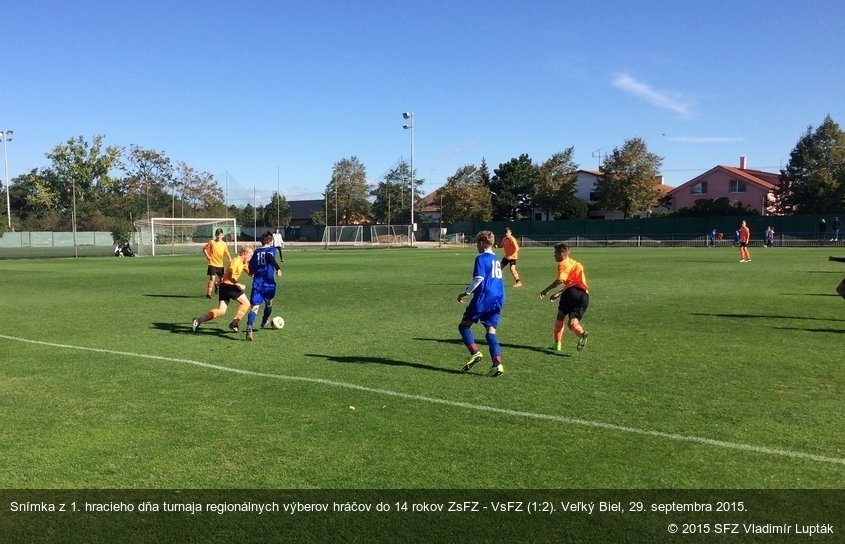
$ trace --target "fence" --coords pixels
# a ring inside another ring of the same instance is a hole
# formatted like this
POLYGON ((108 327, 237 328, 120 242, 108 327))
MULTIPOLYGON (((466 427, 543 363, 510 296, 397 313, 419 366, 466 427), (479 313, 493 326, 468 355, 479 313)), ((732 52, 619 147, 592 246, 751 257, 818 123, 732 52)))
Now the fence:
POLYGON ((0 235, 0 258, 68 257, 83 256, 109 256, 113 254, 115 244, 111 232, 93 231, 87 231, 74 233, 69 232, 23 231, 21 232, 6 232, 0 235))
MULTIPOLYGON (((705 234, 695 234, 594 232, 578 233, 562 227, 557 233, 550 227, 556 224, 560 227, 562 222, 547 222, 534 229, 542 231, 530 234, 532 222, 511 223, 479 223, 450 225, 445 235, 441 237, 440 243, 447 245, 463 243, 473 245, 475 234, 480 230, 488 229, 498 233, 502 232, 505 225, 512 225, 521 247, 549 247, 559 242, 566 242, 575 247, 707 247, 709 237, 705 234), (452 230, 459 227, 470 227, 465 230, 452 230)), ((75 244, 73 232, 57 232, 27 231, 23 232, 7 232, 0 236, 0 259, 49 257, 112 256, 114 248, 111 232, 76 232, 75 244)), ((841 234, 837 241, 830 240, 832 233, 821 234, 816 231, 799 230, 795 231, 783 231, 776 234, 774 247, 845 247, 845 239, 841 234)), ((289 248, 323 247, 317 234, 322 235, 324 226, 307 226, 300 229, 287 229, 289 248)), ((201 254, 202 243, 168 245, 161 254, 201 254)), ((732 231, 723 239, 717 241, 717 247, 730 247, 734 244, 732 231)), ((751 240, 752 246, 763 246, 762 230, 757 230, 751 240)), ((364 246, 372 247, 368 229, 364 229, 364 246)), ((639 220, 636 224, 645 226, 653 220, 639 220)), ((591 221, 590 223, 621 223, 616 221, 591 221)), ((417 235, 428 231, 418 227, 417 235)), ((418 242, 437 242, 418 238, 418 242)))

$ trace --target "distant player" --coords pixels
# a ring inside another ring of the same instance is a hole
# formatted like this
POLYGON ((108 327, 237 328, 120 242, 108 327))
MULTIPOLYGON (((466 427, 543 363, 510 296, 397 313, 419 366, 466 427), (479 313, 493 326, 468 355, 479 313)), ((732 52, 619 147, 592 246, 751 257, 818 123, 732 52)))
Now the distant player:
POLYGON ((470 354, 469 358, 462 370, 468 373, 484 356, 475 342, 471 327, 475 323, 480 322, 486 329, 486 336, 492 364, 489 376, 496 377, 504 373, 500 345, 497 339, 497 328, 505 300, 504 285, 502 279, 502 266, 493 251, 495 236, 491 231, 480 231, 476 237, 476 245, 479 255, 475 257, 472 280, 464 291, 458 295, 457 300, 461 304, 469 294, 474 295, 465 311, 458 327, 462 339, 470 354))
POLYGON ((208 279, 206 291, 206 298, 212 298, 212 293, 218 292, 219 284, 224 274, 225 260, 232 261, 227 244, 223 239, 223 229, 219 228, 215 231, 215 238, 206 243, 203 249, 204 254, 207 260, 207 269, 208 279))
POLYGON ((738 231, 739 232, 740 260, 741 263, 746 262, 751 262, 750 252, 748 246, 750 239, 750 230, 745 220, 743 220, 738 231))
POLYGON ((249 272, 253 279, 252 288, 249 300, 252 307, 248 315, 247 322, 246 340, 251 342, 254 338, 253 325, 262 302, 265 305, 261 322, 261 328, 266 325, 272 312, 273 300, 276 294, 276 283, 275 278, 283 276, 281 269, 275 258, 275 248, 273 244, 273 233, 265 232, 260 238, 262 246, 255 251, 249 263, 249 272))
POLYGON ((283 255, 284 245, 284 241, 281 227, 277 227, 273 235, 273 245, 276 249, 279 260, 279 262, 284 262, 283 255))
POLYGON ((505 227, 505 235, 498 247, 504 248, 504 256, 501 262, 502 269, 510 265, 510 269, 514 282, 513 287, 522 287, 522 283, 516 267, 517 265, 519 246, 516 239, 513 235, 511 227, 505 227))
POLYGON ((203 315, 195 317, 192 324, 192 329, 195 333, 201 324, 226 314, 229 302, 233 300, 238 302, 239 306, 235 316, 229 327, 233 332, 239 332, 239 326, 240 320, 249 308, 249 300, 246 295, 244 284, 238 283, 238 279, 245 270, 246 266, 253 254, 254 248, 253 244, 246 244, 241 247, 237 258, 232 260, 222 277, 219 287, 219 306, 203 315))
POLYGON ((564 289, 553 294, 549 297, 550 301, 560 300, 553 330, 553 344, 550 349, 554 351, 561 351, 564 332, 564 321, 569 315, 568 328, 579 337, 576 349, 580 351, 585 348, 589 334, 582 326, 580 322, 586 312, 589 302, 589 288, 587 284, 583 265, 570 257, 570 246, 564 242, 554 245, 554 256, 557 263, 557 277, 553 282, 539 293, 539 298, 543 299, 548 292, 563 284, 564 289))

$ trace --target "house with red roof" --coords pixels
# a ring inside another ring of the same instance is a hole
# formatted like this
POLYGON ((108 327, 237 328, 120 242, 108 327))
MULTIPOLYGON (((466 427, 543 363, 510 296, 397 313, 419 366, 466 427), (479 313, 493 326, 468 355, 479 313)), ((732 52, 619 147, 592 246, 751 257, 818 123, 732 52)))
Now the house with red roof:
MULTIPOLYGON (((577 171, 575 198, 576 197, 586 202, 590 205, 588 214, 588 218, 593 219, 623 219, 624 213, 620 210, 603 210, 598 208, 595 204, 595 192, 597 183, 604 175, 603 171, 596 169, 582 169, 577 171)), ((671 210, 663 204, 663 199, 661 199, 661 203, 654 206, 651 210, 641 211, 636 214, 642 217, 646 217, 654 213, 665 213, 671 210)), ((663 183, 662 176, 658 176, 655 181, 656 187, 662 196, 667 195, 673 188, 663 183)), ((543 220, 547 220, 544 216, 543 220)))
POLYGON ((668 207, 673 211, 683 208, 692 208, 697 200, 715 200, 723 197, 727 198, 733 203, 739 203, 762 215, 771 214, 774 201, 773 192, 780 182, 780 174, 747 168, 747 159, 743 155, 740 159, 739 167, 720 165, 713 168, 677 187, 667 193, 668 207))

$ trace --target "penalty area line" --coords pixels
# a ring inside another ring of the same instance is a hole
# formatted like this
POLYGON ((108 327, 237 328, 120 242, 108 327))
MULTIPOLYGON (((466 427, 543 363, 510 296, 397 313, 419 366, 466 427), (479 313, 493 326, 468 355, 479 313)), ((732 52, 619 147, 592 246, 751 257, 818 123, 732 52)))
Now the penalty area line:
POLYGON ((55 348, 81 351, 191 365, 203 368, 253 377, 316 384, 411 400, 509 416, 556 422, 571 425, 594 428, 665 439, 680 442, 694 443, 708 446, 761 454, 808 460, 823 463, 845 465, 845 458, 830 457, 798 451, 733 442, 697 436, 659 431, 564 416, 508 409, 400 392, 317 378, 259 372, 228 367, 200 361, 139 353, 55 343, 10 336, 0 334, 0 338, 12 341, 55 348))

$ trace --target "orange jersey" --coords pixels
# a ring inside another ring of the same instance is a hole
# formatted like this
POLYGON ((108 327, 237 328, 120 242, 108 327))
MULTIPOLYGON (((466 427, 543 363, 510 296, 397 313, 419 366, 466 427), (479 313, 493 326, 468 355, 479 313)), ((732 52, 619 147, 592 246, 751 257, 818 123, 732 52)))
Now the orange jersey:
POLYGON ((589 288, 587 284, 583 265, 571 258, 567 257, 562 261, 558 263, 558 275, 557 279, 563 283, 565 288, 574 287, 579 287, 589 294, 589 288))
POLYGON ((517 260, 518 256, 519 246, 514 236, 510 235, 506 235, 502 240, 500 246, 504 249, 505 257, 512 260, 517 260))
POLYGON ((748 243, 748 242, 750 238, 750 229, 746 226, 739 228, 740 234, 740 240, 738 240, 742 243, 748 243))
POLYGON ((246 262, 245 264, 240 257, 231 261, 222 278, 221 283, 228 283, 226 284, 236 285, 240 276, 247 268, 246 262))
POLYGON ((227 244, 223 241, 210 240, 204 247, 204 252, 208 261, 208 265, 221 268, 224 266, 224 258, 231 258, 227 244))

